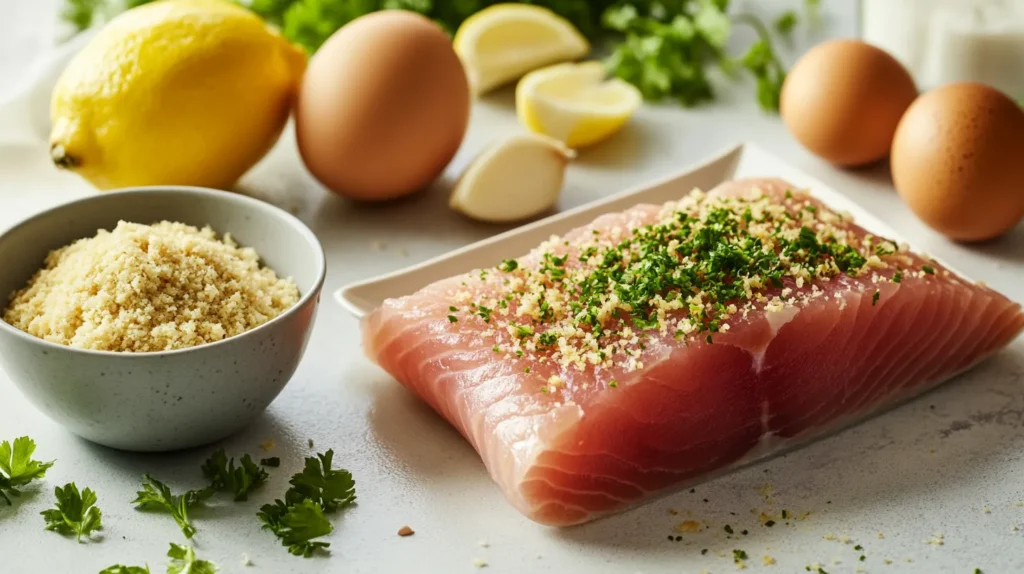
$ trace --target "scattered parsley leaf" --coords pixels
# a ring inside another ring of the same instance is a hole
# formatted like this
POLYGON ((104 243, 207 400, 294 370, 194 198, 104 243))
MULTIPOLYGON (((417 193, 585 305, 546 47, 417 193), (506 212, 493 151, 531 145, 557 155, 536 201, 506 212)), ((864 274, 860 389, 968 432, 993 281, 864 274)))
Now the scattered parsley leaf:
POLYGON ((43 463, 31 458, 36 448, 35 442, 26 436, 14 439, 13 444, 7 440, 0 443, 0 497, 11 506, 10 496, 20 496, 19 488, 25 486, 34 480, 43 478, 47 469, 53 466, 53 461, 43 463))
POLYGON ((244 454, 236 468, 234 458, 228 459, 221 448, 210 456, 202 467, 202 472, 211 482, 210 488, 216 491, 224 491, 234 493, 234 501, 245 501, 253 490, 264 484, 269 477, 268 473, 254 463, 249 454, 244 454))
POLYGON ((734 549, 733 552, 734 562, 739 562, 748 559, 748 555, 744 550, 740 550, 734 549))
POLYGON ((334 451, 329 449, 326 453, 306 458, 303 470, 292 477, 289 482, 291 486, 285 494, 283 501, 279 499, 263 506, 257 514, 264 527, 278 536, 291 553, 298 556, 310 557, 318 549, 329 547, 329 543, 312 540, 330 533, 333 529, 325 514, 349 506, 356 500, 354 479, 348 470, 332 468, 334 451))
POLYGON ((936 273, 935 272, 934 268, 928 265, 923 265, 921 268, 923 272, 930 275, 934 275, 936 273))
POLYGON ((448 315, 447 318, 450 321, 448 322, 454 323, 458 322, 458 318, 454 315, 448 315))
POLYGON ((733 529, 730 524, 729 526, 728 524, 724 526, 723 530, 729 534, 733 534, 734 533, 733 529))
POLYGON ((151 574, 149 567, 147 565, 143 567, 137 566, 113 565, 99 572, 99 574, 151 574))
POLYGON ((322 508, 310 499, 306 499, 298 503, 288 506, 282 500, 276 500, 274 504, 265 504, 257 514, 266 529, 274 533, 291 554, 298 556, 311 557, 317 549, 327 549, 331 543, 312 539, 330 534, 333 529, 322 508))
POLYGON ((260 460, 260 465, 273 468, 276 468, 280 466, 280 457, 271 457, 269 458, 265 458, 260 460))
POLYGON ((145 473, 143 477, 143 490, 137 491, 137 498, 131 502, 137 509, 167 511, 178 525, 185 537, 190 539, 195 535, 196 530, 189 520, 188 510, 197 505, 214 493, 212 489, 192 490, 178 496, 173 495, 169 487, 145 473))
POLYGON ((873 295, 871 300, 872 302, 872 306, 876 305, 880 297, 880 292, 876 290, 873 295))
POLYGON ((102 514, 99 508, 95 506, 98 498, 92 489, 86 488, 80 492, 74 482, 55 488, 56 508, 48 509, 41 512, 46 524, 46 530, 53 531, 63 534, 76 534, 79 543, 83 535, 87 537, 94 531, 102 528, 101 520, 102 514))
POLYGON ((892 281, 895 283, 901 283, 902 279, 902 272, 901 270, 897 270, 892 277, 892 281))
POLYGON ((511 272, 516 270, 519 265, 517 260, 513 259, 506 259, 501 262, 498 269, 504 272, 511 272))
POLYGON ((167 574, 215 574, 217 570, 217 566, 213 563, 209 561, 196 559, 194 548, 190 546, 182 546, 174 543, 170 543, 170 548, 166 554, 171 560, 167 568, 167 574))

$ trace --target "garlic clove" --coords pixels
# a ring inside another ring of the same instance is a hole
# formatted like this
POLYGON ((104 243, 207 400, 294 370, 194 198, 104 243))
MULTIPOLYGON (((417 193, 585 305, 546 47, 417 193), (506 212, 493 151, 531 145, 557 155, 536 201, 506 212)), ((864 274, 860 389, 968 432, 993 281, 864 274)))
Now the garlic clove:
POLYGON ((486 222, 501 223, 519 221, 534 217, 550 209, 556 202, 562 189, 566 167, 575 156, 575 152, 553 138, 533 133, 523 133, 515 135, 491 145, 472 161, 455 185, 449 204, 452 209, 468 217, 486 222))

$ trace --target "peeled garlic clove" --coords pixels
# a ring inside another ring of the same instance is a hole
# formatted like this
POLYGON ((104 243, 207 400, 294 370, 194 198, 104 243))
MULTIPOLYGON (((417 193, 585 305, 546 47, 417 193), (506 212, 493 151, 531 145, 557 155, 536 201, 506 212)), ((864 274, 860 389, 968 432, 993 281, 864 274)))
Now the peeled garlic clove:
POLYGON ((550 209, 557 200, 563 185, 566 166, 576 153, 557 140, 534 133, 524 133, 512 136, 485 149, 469 166, 456 184, 450 199, 450 207, 456 211, 476 220, 499 223, 529 219, 550 209))

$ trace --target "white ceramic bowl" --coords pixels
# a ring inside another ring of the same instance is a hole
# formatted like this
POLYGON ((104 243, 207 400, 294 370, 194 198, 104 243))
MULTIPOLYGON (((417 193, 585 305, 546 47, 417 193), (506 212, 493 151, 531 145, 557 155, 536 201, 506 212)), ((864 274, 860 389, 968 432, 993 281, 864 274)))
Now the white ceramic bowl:
POLYGON ((300 302, 274 319, 246 333, 217 342, 181 350, 149 353, 121 353, 84 350, 47 342, 21 331, 0 320, 0 365, 25 396, 42 412, 77 435, 109 447, 139 451, 161 451, 186 448, 216 441, 241 429, 264 411, 292 376, 302 356, 313 324, 326 271, 324 252, 315 235, 301 221, 281 209, 240 194, 186 187, 153 187, 103 193, 56 207, 27 219, 0 236, 0 302, 5 305, 9 294, 25 285, 50 251, 105 229, 111 229, 121 220, 148 224, 168 219, 197 226, 209 225, 219 234, 230 233, 241 245, 254 248, 280 277, 292 277, 300 290, 300 302))

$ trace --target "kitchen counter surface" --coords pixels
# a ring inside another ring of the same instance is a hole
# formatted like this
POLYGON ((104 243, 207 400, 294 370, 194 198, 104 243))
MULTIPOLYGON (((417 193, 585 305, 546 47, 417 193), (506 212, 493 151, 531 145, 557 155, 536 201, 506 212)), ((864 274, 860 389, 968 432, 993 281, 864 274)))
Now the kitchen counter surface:
MULTIPOLYGON (((184 541, 170 517, 134 511, 130 505, 142 473, 149 472, 179 489, 201 486, 200 464, 220 445, 231 455, 280 456, 283 465, 248 503, 217 502, 194 514, 199 556, 218 562, 224 572, 470 573, 486 562, 486 572, 696 573, 737 571, 732 550, 747 552, 747 571, 792 573, 819 566, 825 572, 1011 573, 1024 571, 1024 340, 940 389, 852 429, 785 456, 758 464, 620 515, 577 528, 555 530, 530 523, 506 503, 470 446, 449 426, 362 356, 357 322, 327 296, 324 300, 304 362, 286 389, 254 426, 220 444, 184 452, 140 455, 114 451, 79 440, 36 412, 0 372, 0 440, 28 434, 38 442, 37 457, 57 461, 42 484, 9 508, 0 503, 0 572, 93 573, 114 563, 148 565, 162 573, 168 541, 184 541), (254 518, 258 505, 284 493, 288 476, 311 454, 310 439, 318 452, 333 447, 336 461, 356 475, 359 503, 335 519, 330 556, 305 559, 290 556, 254 518), (44 530, 39 512, 52 504, 52 487, 72 480, 97 491, 105 519, 102 540, 80 544, 44 530), (707 529, 670 542, 674 526, 685 520, 700 520, 707 529), (760 525, 761 512, 777 517, 773 528, 760 525), (417 533, 402 539, 395 534, 405 524, 417 533), (276 445, 268 454, 258 446, 269 439, 276 445)), ((787 134, 778 118, 761 113, 753 103, 753 86, 743 83, 724 89, 718 103, 690 111, 671 106, 646 106, 621 135, 581 154, 570 170, 559 209, 569 208, 676 171, 745 139, 757 143, 861 203, 921 248, 1019 301, 1024 300, 1024 225, 999 241, 972 247, 951 244, 922 226, 897 199, 884 166, 855 171, 837 171, 803 151, 787 134)), ((447 209, 446 198, 453 179, 484 144, 516 129, 511 90, 506 90, 477 103, 465 144, 441 181, 422 194, 390 206, 357 206, 323 192, 301 169, 290 134, 243 183, 243 190, 296 212, 321 238, 330 259, 325 295, 350 282, 400 268, 507 229, 468 222, 447 209)), ((1 121, 0 182, 0 229, 55 203, 93 192, 81 181, 49 166, 44 141, 25 124, 20 138, 1 121)), ((0 98, 16 92, 31 60, 46 46, 56 2, 4 2, 21 6, 0 24, 0 98)), ((855 2, 826 3, 824 28, 800 37, 788 57, 823 37, 855 34, 855 2)), ((0 109, 0 120, 25 118, 8 107, 0 109)), ((45 111, 45 101, 25 104, 45 111)))

